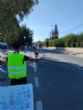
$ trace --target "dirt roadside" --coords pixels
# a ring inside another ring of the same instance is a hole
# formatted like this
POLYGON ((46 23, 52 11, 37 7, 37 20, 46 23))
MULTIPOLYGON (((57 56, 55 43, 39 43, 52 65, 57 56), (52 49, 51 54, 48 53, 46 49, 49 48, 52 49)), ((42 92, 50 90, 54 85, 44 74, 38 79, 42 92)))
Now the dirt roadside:
POLYGON ((57 49, 52 48, 54 49, 50 48, 48 48, 44 47, 44 49, 53 51, 54 52, 60 52, 61 53, 73 55, 77 57, 83 58, 83 52, 76 52, 72 51, 72 52, 69 50, 65 50, 61 48, 60 50, 59 48, 57 49))

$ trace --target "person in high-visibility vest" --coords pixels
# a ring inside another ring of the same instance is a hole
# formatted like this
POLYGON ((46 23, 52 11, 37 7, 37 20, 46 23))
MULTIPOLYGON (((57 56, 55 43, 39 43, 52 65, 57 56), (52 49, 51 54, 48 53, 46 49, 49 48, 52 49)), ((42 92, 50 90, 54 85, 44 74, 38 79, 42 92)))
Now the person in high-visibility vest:
MULTIPOLYGON (((19 54, 21 45, 18 43, 14 43, 14 46, 13 44, 15 51, 15 52, 8 54, 7 62, 8 66, 8 76, 11 80, 11 85, 26 84, 27 83, 27 79, 26 76, 27 78, 26 69, 26 62, 27 60, 32 61, 38 60, 36 59, 30 58, 21 53, 20 52, 19 54)), ((40 59, 42 59, 41 57, 40 59)))

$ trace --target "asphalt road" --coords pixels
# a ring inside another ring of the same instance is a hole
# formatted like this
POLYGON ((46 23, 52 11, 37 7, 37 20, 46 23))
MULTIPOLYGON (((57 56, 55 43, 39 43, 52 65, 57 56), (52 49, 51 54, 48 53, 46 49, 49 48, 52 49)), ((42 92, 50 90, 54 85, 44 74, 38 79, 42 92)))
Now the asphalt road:
MULTIPOLYGON (((37 72, 34 72, 34 67, 33 63, 27 62, 27 77, 28 83, 32 83, 33 84, 34 100, 35 110, 83 110, 83 59, 81 58, 76 57, 72 55, 66 54, 59 52, 54 52, 46 50, 42 50, 40 56, 40 57, 44 55, 43 54, 46 56, 44 60, 38 61, 36 62, 37 66, 37 72)), ((2 81, 2 86, 6 86, 10 84, 10 80, 7 77, 7 67, 5 62, 3 65, 1 63, 0 70, 0 77, 5 77, 7 78, 3 83, 2 81)), ((29 52, 23 52, 27 55, 31 57, 34 57, 34 53, 31 51, 27 51, 29 52)))

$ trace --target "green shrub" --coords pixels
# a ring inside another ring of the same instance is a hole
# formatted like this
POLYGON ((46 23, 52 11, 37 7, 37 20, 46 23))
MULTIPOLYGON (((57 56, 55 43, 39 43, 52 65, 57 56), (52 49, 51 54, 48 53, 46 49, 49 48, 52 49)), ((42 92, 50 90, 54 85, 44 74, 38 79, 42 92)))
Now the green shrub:
MULTIPOLYGON (((76 34, 69 34, 67 35, 62 38, 57 39, 49 40, 49 46, 54 47, 54 46, 59 47, 83 47, 83 33, 78 34, 80 35, 76 34)), ((42 42, 42 45, 45 46, 46 46, 46 42, 42 42)))

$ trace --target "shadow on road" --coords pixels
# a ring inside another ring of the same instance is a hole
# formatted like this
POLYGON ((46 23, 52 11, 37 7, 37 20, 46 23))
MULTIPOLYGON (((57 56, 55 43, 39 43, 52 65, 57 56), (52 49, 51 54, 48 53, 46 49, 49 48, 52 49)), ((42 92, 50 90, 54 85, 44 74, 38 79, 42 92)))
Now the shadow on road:
POLYGON ((37 65, 38 70, 38 74, 37 72, 36 75, 39 79, 41 88, 40 89, 38 92, 41 97, 43 101, 44 107, 45 110, 52 110, 50 109, 57 110, 83 110, 80 108, 83 108, 83 97, 82 99, 83 95, 83 70, 80 69, 81 68, 83 69, 83 67, 80 66, 80 68, 74 67, 79 65, 77 65, 72 63, 73 64, 65 63, 67 62, 58 61, 54 59, 49 58, 45 58, 47 59, 38 62, 38 67, 37 65), (73 66, 74 65, 76 66, 73 66))

